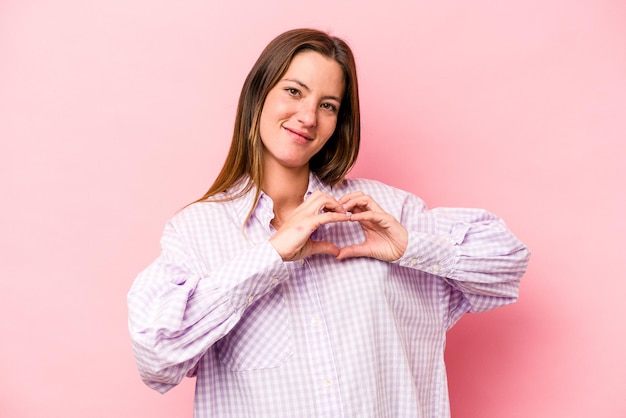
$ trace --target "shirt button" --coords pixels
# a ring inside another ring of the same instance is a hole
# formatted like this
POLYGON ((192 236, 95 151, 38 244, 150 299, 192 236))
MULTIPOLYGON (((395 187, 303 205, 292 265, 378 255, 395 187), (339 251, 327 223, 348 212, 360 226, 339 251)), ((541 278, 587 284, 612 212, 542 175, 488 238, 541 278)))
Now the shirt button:
POLYGON ((274 277, 271 282, 271 283, 275 285, 278 284, 279 280, 278 278, 274 277))
POLYGON ((415 266, 417 263, 418 262, 416 258, 412 258, 410 261, 410 266, 415 266))
POLYGON ((326 379, 323 383, 325 387, 330 387, 332 385, 332 381, 330 379, 326 379))
POLYGON ((298 262, 299 266, 304 266, 305 262, 304 259, 300 259, 298 262))
POLYGON ((433 267, 433 271, 434 273, 438 273, 440 270, 440 266, 437 264, 436 263, 433 267))
POLYGON ((249 296, 247 300, 248 305, 249 305, 254 301, 254 297, 253 296, 249 296))
POLYGON ((319 317, 316 315, 317 316, 313 316, 311 320, 311 324, 314 328, 315 327, 319 325, 319 317))

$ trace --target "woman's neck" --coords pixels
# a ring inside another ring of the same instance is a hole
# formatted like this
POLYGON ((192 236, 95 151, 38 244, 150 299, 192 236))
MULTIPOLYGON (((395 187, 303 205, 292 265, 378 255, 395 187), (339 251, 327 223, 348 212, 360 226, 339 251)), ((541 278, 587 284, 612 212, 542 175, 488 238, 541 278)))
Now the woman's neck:
POLYGON ((268 195, 273 201, 275 215, 284 220, 298 206, 302 203, 304 195, 308 187, 309 175, 308 167, 296 170, 280 167, 268 170, 269 166, 266 166, 262 188, 264 193, 268 195))

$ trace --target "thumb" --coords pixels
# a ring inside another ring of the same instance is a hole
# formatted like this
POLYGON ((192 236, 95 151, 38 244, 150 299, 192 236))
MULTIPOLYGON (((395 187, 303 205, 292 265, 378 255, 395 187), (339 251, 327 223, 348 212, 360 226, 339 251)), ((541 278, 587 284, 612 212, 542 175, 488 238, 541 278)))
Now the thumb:
POLYGON ((340 250, 333 244, 329 242, 321 241, 316 241, 310 240, 309 245, 310 255, 317 254, 327 254, 332 255, 336 257, 340 254, 340 250))
POLYGON ((344 247, 339 250, 339 254, 335 257, 339 260, 356 257, 369 256, 369 247, 364 244, 353 245, 344 247))

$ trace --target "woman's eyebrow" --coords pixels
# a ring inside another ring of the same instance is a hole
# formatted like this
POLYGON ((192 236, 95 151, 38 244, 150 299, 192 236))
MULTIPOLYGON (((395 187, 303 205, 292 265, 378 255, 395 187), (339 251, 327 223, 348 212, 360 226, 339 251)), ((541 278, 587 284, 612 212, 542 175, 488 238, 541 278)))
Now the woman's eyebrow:
MULTIPOLYGON (((295 83, 301 87, 309 93, 311 89, 304 83, 299 80, 295 79, 290 79, 286 78, 281 81, 284 81, 291 82, 295 83)), ((323 96, 322 99, 329 99, 337 101, 339 103, 341 103, 341 101, 338 97, 330 95, 326 95, 328 96, 323 96)))

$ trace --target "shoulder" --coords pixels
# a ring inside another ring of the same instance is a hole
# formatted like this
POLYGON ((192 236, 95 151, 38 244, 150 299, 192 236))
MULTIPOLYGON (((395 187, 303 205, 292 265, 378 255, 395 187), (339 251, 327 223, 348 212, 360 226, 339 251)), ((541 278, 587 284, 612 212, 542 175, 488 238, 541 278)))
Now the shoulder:
POLYGON ((222 227, 226 224, 235 222, 237 217, 237 211, 234 210, 234 201, 225 201, 207 200, 193 203, 185 207, 178 212, 169 220, 168 225, 181 233, 185 234, 194 231, 211 230, 218 226, 222 227))
POLYGON ((346 178, 344 181, 335 187, 336 192, 343 194, 358 192, 362 192, 373 196, 373 197, 380 196, 388 196, 403 199, 412 194, 408 192, 376 180, 360 178, 346 178))
POLYGON ((247 187, 245 182, 241 182, 234 185, 227 190, 205 199, 206 200, 197 201, 183 208, 173 216, 170 222, 176 225, 184 225, 210 222, 220 224, 233 222, 241 227, 247 216, 255 200, 255 190, 251 187, 247 187))

